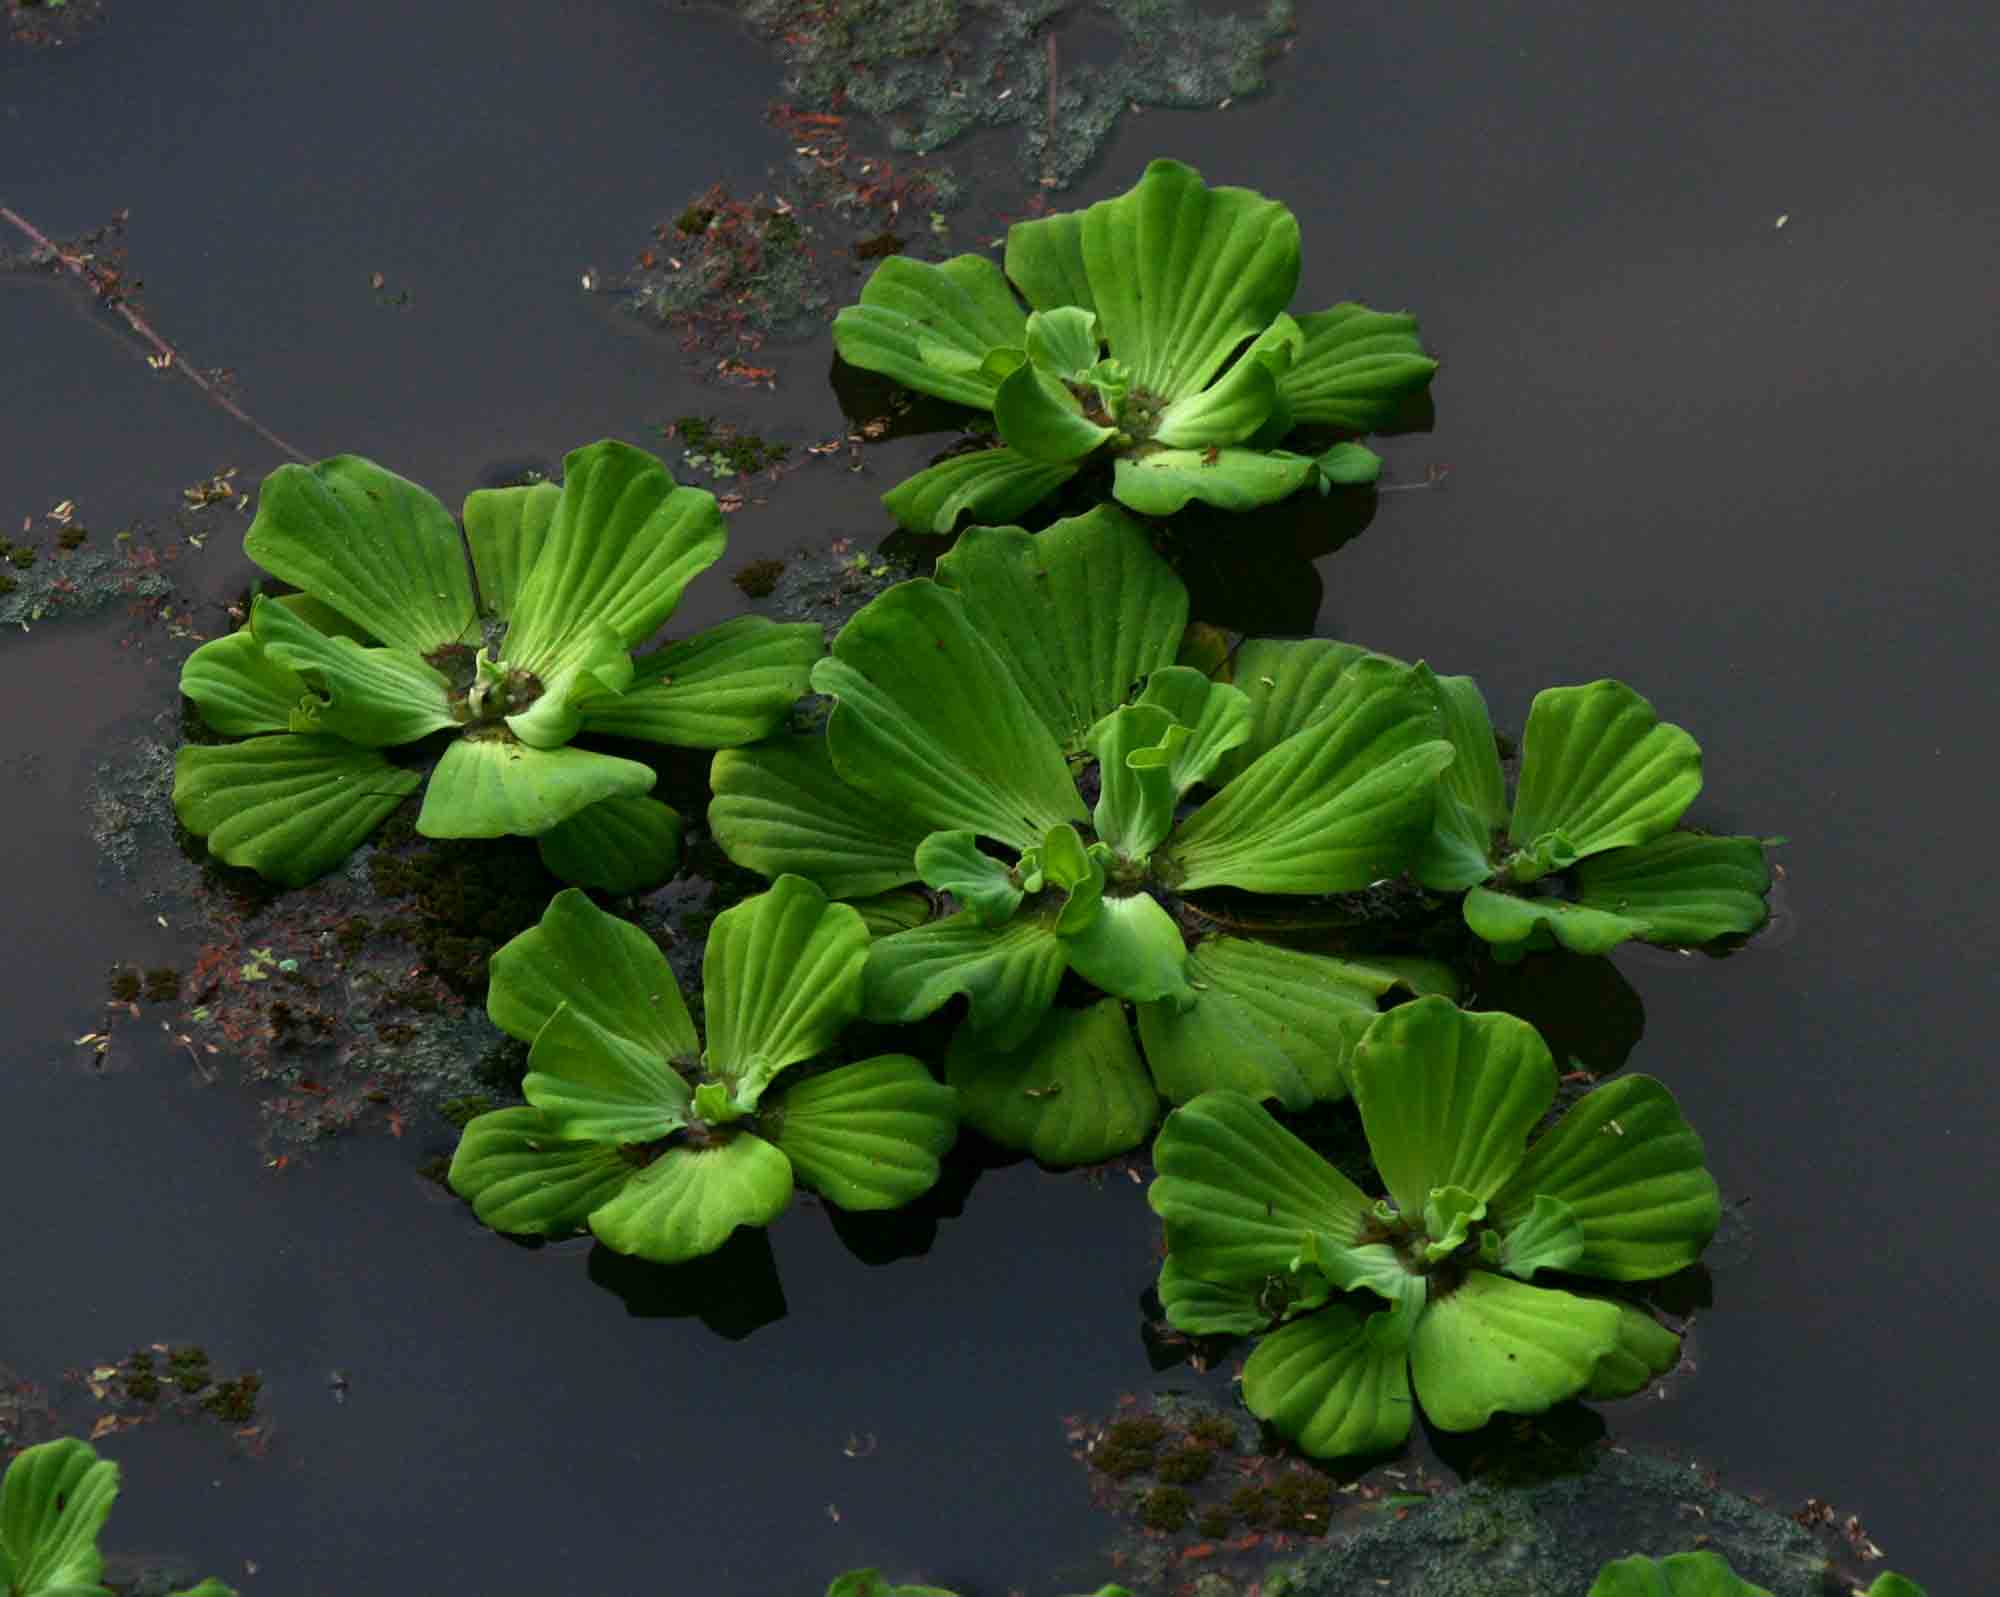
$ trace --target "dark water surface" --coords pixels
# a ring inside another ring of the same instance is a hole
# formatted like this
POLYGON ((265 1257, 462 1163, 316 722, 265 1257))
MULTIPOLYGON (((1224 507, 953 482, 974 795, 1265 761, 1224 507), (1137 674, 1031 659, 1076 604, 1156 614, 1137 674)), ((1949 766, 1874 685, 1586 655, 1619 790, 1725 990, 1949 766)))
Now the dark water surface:
MULTIPOLYGON (((1306 5, 1275 96, 1226 111, 1128 118, 1083 200, 1125 188, 1154 153, 1285 198, 1305 225, 1306 303, 1350 296, 1417 309, 1442 359, 1436 430, 1387 445, 1400 484, 1448 465, 1444 486, 1384 494, 1368 531, 1322 565, 1318 628, 1479 676, 1500 724, 1518 726, 1539 686, 1618 674, 1701 739, 1710 779, 1697 822, 1787 836, 1783 926, 1735 959, 1620 958, 1646 1009, 1635 1064, 1673 1086, 1751 1234, 1717 1261, 1693 1379, 1605 1412, 1617 1435, 1676 1448, 1785 1503, 1815 1494, 1852 1513, 1933 1594, 1982 1589, 1995 1562, 1984 1470, 1995 1414, 1995 1110, 1985 1012, 1994 961, 1994 504, 1991 376, 2000 333, 1995 16, 1982 6, 1692 5, 1643 17, 1584 6, 1306 5)), ((237 1457, 219 1434, 149 1426, 105 1443, 128 1473, 109 1546, 174 1549, 253 1593, 673 1590, 815 1593, 836 1569, 870 1561, 987 1596, 1088 1587, 1111 1528, 1089 1505, 1057 1419, 1149 1384, 1133 1306, 1154 1265, 1141 1189, 1012 1167, 982 1174, 923 1258, 868 1265, 810 1208, 770 1232, 783 1318, 755 1248, 707 1302, 649 1298, 577 1244, 527 1251, 492 1237, 415 1173, 438 1138, 354 1139, 281 1176, 263 1167, 251 1107, 169 1045, 132 1042, 101 1077, 68 1042, 94 1025, 107 961, 192 955, 141 903, 99 893, 81 807, 90 767, 170 695, 106 619, 7 643, 8 1051, 0 1361, 41 1381, 149 1340, 204 1341, 225 1366, 260 1368, 277 1437, 266 1459, 237 1457)), ((750 189, 785 151, 761 119, 778 77, 763 48, 724 22, 640 3, 352 8, 113 2, 104 28, 61 55, 0 47, 0 201, 63 236, 131 207, 131 255, 154 324, 201 363, 234 366, 248 408, 309 453, 365 452, 455 500, 492 468, 704 408, 795 440, 835 430, 824 343, 783 358, 777 393, 693 391, 674 347, 576 288, 584 266, 619 267, 687 197, 719 178, 750 189), (377 306, 371 271, 414 302, 377 306)), ((254 482, 278 458, 184 385, 149 371, 120 327, 51 279, 0 273, 0 526, 74 497, 94 527, 157 513, 225 462, 254 482)), ((875 542, 893 462, 862 477, 816 464, 735 519, 730 561, 848 532, 875 542)), ((690 622, 725 614, 735 591, 713 577, 691 594, 690 622)), ((213 591, 241 575, 231 534, 211 541, 213 591)))

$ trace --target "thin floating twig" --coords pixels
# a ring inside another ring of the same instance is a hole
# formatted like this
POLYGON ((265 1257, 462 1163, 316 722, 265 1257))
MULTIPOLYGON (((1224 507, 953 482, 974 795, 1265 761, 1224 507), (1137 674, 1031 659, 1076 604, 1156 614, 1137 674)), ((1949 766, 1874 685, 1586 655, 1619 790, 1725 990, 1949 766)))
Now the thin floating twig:
POLYGON ((280 452, 301 463, 311 463, 309 457, 254 418, 168 344, 125 299, 98 282, 81 259, 65 251, 12 209, 0 204, 0 217, 24 234, 42 254, 62 267, 91 290, 94 297, 113 308, 156 353, 147 359, 159 370, 178 370, 218 407, 245 425, 280 452))

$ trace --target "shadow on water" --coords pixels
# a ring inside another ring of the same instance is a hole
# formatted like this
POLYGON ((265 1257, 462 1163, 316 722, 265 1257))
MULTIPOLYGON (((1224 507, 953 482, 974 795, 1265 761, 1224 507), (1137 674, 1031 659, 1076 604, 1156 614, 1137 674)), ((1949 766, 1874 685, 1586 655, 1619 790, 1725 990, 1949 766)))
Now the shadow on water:
POLYGON ((787 1304, 768 1234, 764 1229, 738 1230, 721 1248, 704 1257, 677 1265, 664 1265, 623 1255, 599 1244, 589 1251, 588 1279, 618 1297, 632 1317, 644 1319, 698 1319, 708 1330, 734 1343, 786 1317, 787 1304))

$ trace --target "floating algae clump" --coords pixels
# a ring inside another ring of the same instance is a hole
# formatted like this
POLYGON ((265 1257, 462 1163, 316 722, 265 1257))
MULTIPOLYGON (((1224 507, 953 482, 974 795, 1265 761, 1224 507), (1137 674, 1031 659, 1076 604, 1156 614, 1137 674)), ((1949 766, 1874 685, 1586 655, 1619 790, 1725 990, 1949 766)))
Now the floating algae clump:
POLYGON ((843 102, 888 123, 893 147, 923 156, 976 129, 1003 126, 1022 128, 1019 156, 1028 176, 1055 188, 1068 187, 1089 166, 1122 112, 1139 106, 1203 107, 1259 92, 1265 85, 1265 59, 1292 27, 1291 0, 1273 0, 1251 15, 1217 14, 1193 0, 1087 0, 1081 5, 1029 0, 742 0, 744 17, 775 41, 788 67, 788 90, 800 105, 827 106, 843 102))

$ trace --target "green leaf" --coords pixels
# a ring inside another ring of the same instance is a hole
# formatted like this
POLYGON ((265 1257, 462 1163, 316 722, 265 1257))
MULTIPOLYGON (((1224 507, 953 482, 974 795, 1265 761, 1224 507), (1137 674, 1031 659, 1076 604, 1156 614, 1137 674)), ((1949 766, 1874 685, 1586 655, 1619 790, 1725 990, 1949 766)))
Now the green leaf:
POLYGON ((1063 380, 1080 379, 1099 364, 1101 342, 1095 315, 1082 307, 1062 306, 1046 312, 1038 311, 1028 315, 1024 345, 1028 360, 1052 377, 1063 380))
POLYGON ((1126 702, 1149 674, 1172 664, 1186 623, 1187 591, 1135 522, 1108 504, 1032 536, 1017 528, 971 527, 938 563, 937 582, 963 596, 967 613, 998 653, 1036 713, 1067 754, 1080 753, 1090 730, 1102 717, 1126 702))
POLYGON ((1330 714, 1342 702, 1333 689, 1347 668, 1370 654, 1363 646, 1324 639, 1286 641, 1247 639, 1238 647, 1233 666, 1233 684, 1249 699, 1253 713, 1250 737, 1227 755, 1215 774, 1220 781, 1231 779, 1273 748, 1330 714))
POLYGON ((862 916, 872 939, 911 929, 927 923, 936 916, 931 896, 921 888, 894 890, 851 901, 852 905, 862 916))
POLYGON ((998 447, 953 455, 914 475, 881 497, 884 506, 902 527, 912 532, 945 535, 953 531, 962 515, 969 513, 974 522, 1003 523, 1029 510, 1081 470, 1080 462, 1039 460, 1012 448, 998 447))
POLYGON ((472 555, 482 606, 486 614, 503 620, 511 618, 515 600, 525 576, 537 561, 562 493, 554 483, 542 482, 531 485, 473 491, 464 501, 463 514, 466 542, 472 555))
POLYGON ((264 480, 255 517, 244 541, 245 554, 271 574, 330 605, 386 645, 425 654, 445 645, 476 640, 479 631, 464 544, 449 511, 428 491, 358 456, 337 456, 311 466, 281 465, 264 480))
POLYGON ((742 902, 715 918, 705 951, 703 969, 708 1068, 732 1082, 738 1106, 753 1110, 764 1087, 786 1067, 824 1052, 860 1010, 870 938, 859 914, 847 905, 831 903, 822 890, 802 877, 780 876, 769 891, 742 902))
POLYGON ((178 1593, 171 1593, 168 1597, 238 1597, 236 1590, 228 1586, 216 1578, 210 1577, 205 1579, 197 1586, 178 1593))
POLYGON ((957 1597, 956 1593, 930 1586, 899 1585, 891 1586, 874 1567, 847 1572, 836 1579, 828 1589, 825 1597, 957 1597))
POLYGON ((1163 1000, 1190 1002, 1194 995, 1186 976, 1187 953, 1181 933, 1172 916, 1146 891, 1102 897, 1098 910, 1080 929, 1063 935, 1070 968, 1101 990, 1134 1003, 1148 1004, 1163 1000))
POLYGON ((1451 1293, 1432 1297, 1416 1326, 1409 1352, 1416 1393, 1430 1421, 1444 1431, 1469 1431, 1486 1424, 1496 1412, 1534 1415, 1586 1390, 1599 1361, 1620 1342, 1620 1313, 1614 1304, 1522 1283, 1476 1268, 1451 1293))
POLYGON ((1379 480, 1384 464, 1380 456, 1360 444, 1349 441, 1335 444, 1314 459, 1322 479, 1322 493, 1331 485, 1346 486, 1368 486, 1379 480))
POLYGON ((985 1047, 1011 1049, 1026 1039, 1048 1009, 1067 964, 1065 944, 1042 918, 1022 917, 991 929, 966 912, 942 920, 877 940, 870 946, 866 971, 866 1014, 871 1021, 908 1022, 926 1017, 962 992, 971 1002, 963 1031, 977 1031, 985 1047))
POLYGON ((656 777, 652 769, 638 762, 568 747, 541 749, 519 741, 502 729, 468 734, 451 743, 431 775, 416 829, 432 838, 489 837, 508 835, 538 836, 603 799, 641 795, 653 787, 656 777))
POLYGON ((663 1055, 639 1047, 631 1037, 608 1031, 565 1004, 541 1027, 530 1053, 523 1093, 558 1139, 590 1141, 614 1146, 651 1143, 686 1125, 690 1117, 690 1088, 663 1055))
POLYGON ((993 348, 1023 346, 1028 322, 997 266, 985 257, 967 254, 933 265, 898 254, 881 260, 864 286, 859 305, 843 308, 834 320, 834 341, 841 358, 851 365, 885 375, 917 391, 980 409, 991 409, 994 384, 980 375, 981 363, 993 348))
MULTIPOLYGON (((1277 374, 1290 359, 1283 342, 1274 342, 1264 356, 1248 350, 1224 374, 1206 388, 1174 400, 1160 412, 1153 437, 1159 444, 1183 448, 1235 445, 1249 439, 1261 429, 1278 406, 1277 374)), ((1274 327, 1290 324, 1290 317, 1281 317, 1274 327)))
MULTIPOLYGON (((1926 1597, 1925 1589, 1909 1579, 1894 1572, 1883 1572, 1871 1583, 1862 1597, 1926 1597)), ((1099 1593, 1097 1597, 1105 1597, 1105 1593, 1099 1593)))
POLYGON ((1398 1446, 1408 1434, 1413 1412, 1405 1331, 1396 1315, 1383 1310, 1364 1315, 1345 1302, 1336 1302, 1278 1329, 1259 1344, 1243 1368, 1243 1391, 1246 1405, 1311 1456, 1326 1457, 1379 1452, 1398 1446))
POLYGON ((1254 509, 1285 499, 1313 480, 1318 468, 1311 458, 1286 452, 1233 447, 1212 449, 1149 447, 1115 459, 1113 493, 1120 503, 1144 515, 1163 517, 1177 513, 1193 500, 1236 512, 1254 509))
POLYGON ((1612 1400, 1634 1395, 1654 1378, 1674 1368, 1679 1359, 1681 1338, 1658 1323, 1651 1315, 1633 1304, 1614 1300, 1620 1315, 1618 1344, 1600 1360, 1584 1395, 1592 1400, 1612 1400))
POLYGON ((303 591, 277 595, 274 601, 290 610, 298 618, 327 636, 347 637, 360 644, 372 646, 379 641, 330 605, 303 591))
POLYGON ((1414 316, 1375 312, 1357 304, 1343 303, 1321 312, 1304 314, 1297 319, 1305 337, 1292 362, 1278 381, 1295 423, 1331 426, 1358 433, 1373 431, 1387 421, 1407 397, 1426 388, 1438 364, 1423 354, 1414 316))
POLYGON ((813 686, 838 699, 828 724, 828 747, 841 778, 863 791, 928 820, 937 830, 969 829, 1021 849, 1034 846, 1049 827, 1086 816, 1059 747, 1021 692, 1006 664, 981 634, 959 595, 923 579, 893 587, 852 617, 812 675, 813 686))
POLYGON ((457 724, 450 710, 450 682, 418 655, 406 649, 363 647, 347 637, 329 637, 295 616, 291 609, 260 596, 253 601, 249 629, 269 661, 298 675, 310 691, 296 702, 289 725, 292 730, 325 733, 364 748, 406 744, 457 724))
POLYGON ((791 1161, 798 1181, 847 1210, 880 1210, 901 1207, 934 1186, 940 1172, 939 1160, 957 1138, 957 1095, 951 1087, 937 1083, 923 1063, 906 1055, 885 1055, 838 1068, 786 1088, 778 1105, 772 1139, 791 1161))
POLYGON ((1068 897, 1055 918, 1055 930, 1060 934, 1079 932, 1097 915, 1106 879, 1105 860, 1109 852, 1095 844, 1087 849, 1073 827, 1064 824, 1053 827, 1043 836, 1036 858, 1049 886, 1064 891, 1068 897))
POLYGON ((1402 872, 1431 829, 1437 775, 1452 759, 1451 746, 1439 737, 1439 716, 1412 670, 1379 656, 1355 664, 1335 682, 1336 703, 1328 714, 1258 759, 1180 826, 1166 853, 1180 872, 1183 891, 1221 884, 1259 892, 1306 894, 1354 891, 1402 872))
POLYGON ((205 723, 215 731, 234 736, 291 731, 294 715, 309 690, 297 673, 271 659, 248 629, 241 630, 201 645, 182 665, 180 692, 195 702, 205 723))
POLYGON ((692 1065, 699 1057, 700 1043, 672 972, 660 949, 640 927, 599 909, 582 890, 571 888, 555 894, 538 922, 495 951, 489 960, 488 1016, 497 1027, 519 1040, 533 1043, 545 1025, 562 1008, 631 1049, 636 1069, 653 1060, 678 1060, 692 1065))
POLYGON ((1157 1084, 1170 1102, 1183 1103, 1206 1089, 1231 1088, 1296 1109, 1348 1096, 1346 1065, 1355 1045, 1377 1014, 1376 998, 1394 982, 1364 967, 1247 938, 1223 936, 1202 941, 1189 956, 1186 975, 1195 996, 1192 1005, 1148 1004, 1138 1010, 1140 1035, 1157 1084))
POLYGON ((1494 839, 1508 821, 1505 786, 1495 735, 1483 699, 1473 679, 1463 676, 1439 678, 1420 662, 1415 671, 1430 690, 1443 719, 1444 732, 1456 754, 1443 774, 1432 836, 1415 870, 1420 882, 1439 891, 1460 891, 1486 881, 1493 873, 1494 839))
POLYGON ((1024 896, 1013 871, 1001 861, 979 850, 975 834, 969 831, 931 833, 917 849, 917 869, 925 885, 936 891, 951 894, 983 926, 997 926, 1009 921, 1024 896))
POLYGON ((1096 725, 1086 739, 1086 746, 1099 762, 1100 794, 1092 816, 1095 833, 1124 859, 1143 866, 1172 827, 1178 795, 1173 783, 1172 762, 1191 732, 1157 705, 1132 705, 1115 710, 1096 725))
POLYGON ((1154 1161, 1158 1174, 1148 1191, 1148 1203, 1166 1222, 1169 1253, 1190 1274, 1209 1281, 1256 1283, 1271 1275, 1287 1275, 1305 1234, 1322 1234, 1338 1247, 1351 1248, 1371 1213, 1371 1203, 1359 1189, 1246 1095, 1231 1091, 1207 1092, 1169 1114, 1155 1142, 1154 1161))
POLYGON ((119 1490, 119 1468, 78 1439, 64 1438, 25 1449, 13 1458, 0 1482, 0 1562, 11 1568, 10 1591, 30 1596, 63 1588, 96 1588, 104 1564, 96 1542, 119 1490))
POLYGON ((959 1094, 961 1119, 995 1142, 1055 1166, 1097 1163, 1137 1146, 1151 1128, 1158 1113, 1158 1098, 1132 1043, 1130 1026, 1117 999, 1105 999, 1084 1009, 1048 1009, 1039 1026, 1017 1046, 1007 1046, 993 1036, 962 1026, 954 1037, 946 1062, 946 1078, 959 1094))
POLYGON ((1425 997, 1389 1010, 1373 1023, 1356 1050, 1349 1069, 1372 1159, 1403 1215, 1417 1218, 1434 1188, 1454 1186, 1491 1201, 1523 1162, 1526 1139, 1553 1101, 1557 1076, 1548 1049, 1531 1024, 1502 1013, 1468 1014, 1441 997, 1425 997))
POLYGON ((1155 160, 1129 192, 1083 210, 1016 224, 1009 230, 1005 272, 1038 311, 1071 304, 1095 311, 1112 355, 1132 366, 1135 384, 1159 398, 1171 399, 1203 389, 1240 345, 1265 331, 1291 301, 1299 275, 1298 225, 1287 208, 1245 188, 1205 188, 1198 172, 1175 161, 1155 160))
POLYGON ((1033 364, 1023 364, 1000 382, 993 401, 996 426, 1006 445, 1032 460, 1054 463, 1078 462, 1115 435, 1113 428, 1092 422, 1083 415, 1081 403, 1064 384, 1033 364))
MULTIPOLYGON (((634 667, 628 651, 609 627, 593 623, 553 676, 542 683, 543 691, 525 710, 504 716, 506 728, 522 742, 542 750, 565 746, 583 729, 586 713, 595 706, 616 703, 634 677, 634 667)), ((474 662, 481 675, 505 681, 509 673, 498 663, 485 656, 474 662)), ((475 703, 481 690, 475 688, 475 703)))
POLYGON ((1470 889, 1463 903, 1463 915, 1468 927, 1503 958, 1556 941, 1575 954, 1601 955, 1646 931, 1643 921, 1545 896, 1524 897, 1480 886, 1470 889))
MULTIPOLYGON (((1658 1559, 1637 1555, 1607 1563, 1600 1569, 1587 1597, 1771 1597, 1770 1591, 1739 1578, 1721 1556, 1711 1551, 1691 1551, 1658 1559)), ((1877 1594, 1872 1588, 1867 1597, 1894 1597, 1891 1588, 1877 1594)))
POLYGON ((1598 1087, 1570 1107, 1553 1129, 1528 1149, 1526 1159, 1496 1196, 1492 1207, 1503 1232, 1525 1222, 1534 1201, 1543 1194, 1559 1200, 1572 1211, 1582 1230, 1584 1247, 1567 1269, 1608 1279, 1629 1281, 1658 1278, 1696 1261, 1720 1221, 1718 1188, 1705 1166, 1701 1139, 1686 1123, 1667 1088, 1648 1076, 1627 1076, 1598 1087))
POLYGON ((1173 789, 1177 797, 1208 778, 1229 754, 1252 736, 1253 711, 1247 696, 1229 685, 1216 682, 1194 667, 1173 665, 1152 671, 1137 703, 1159 706, 1190 731, 1190 737, 1175 750, 1170 766, 1173 789))
POLYGON ((1567 1204, 1547 1193, 1538 1193, 1526 1210, 1517 1214, 1510 1225, 1503 1226, 1498 1264, 1503 1271, 1527 1282, 1540 1269, 1565 1270, 1572 1268, 1585 1251, 1586 1236, 1576 1215, 1567 1204))
POLYGON ((538 851, 545 868, 563 881, 616 894, 635 893, 657 886, 673 876, 680 858, 683 830, 681 818, 670 806, 649 797, 615 797, 594 803, 537 837, 538 851))
POLYGON ((718 752, 712 764, 708 822, 715 839, 733 862, 772 878, 792 872, 815 882, 832 896, 845 898, 878 893, 917 879, 916 850, 933 828, 899 807, 862 794, 842 781, 833 767, 823 734, 801 737, 780 736, 740 751, 718 752))
POLYGON ((589 731, 695 748, 731 748, 764 738, 781 726, 797 700, 807 691, 812 666, 824 653, 823 632, 816 623, 776 623, 759 616, 742 616, 640 658, 632 682, 622 696, 594 702, 584 710, 583 725, 589 731))
POLYGON ((1469 1240, 1472 1225, 1486 1217, 1485 1200, 1461 1187, 1447 1185, 1432 1189, 1422 1209, 1423 1231, 1430 1240, 1423 1245, 1424 1255, 1432 1264, 1448 1258, 1469 1240))
POLYGON ((1563 833, 1580 857, 1646 841, 1672 829, 1701 788, 1701 754, 1692 737, 1678 727, 1660 722, 1651 704, 1623 683, 1607 679, 1585 685, 1544 690, 1534 699, 1523 735, 1519 781, 1508 839, 1521 848, 1550 833, 1563 833))
POLYGON ((791 1167, 783 1152, 750 1132, 733 1129, 715 1133, 707 1145, 680 1144, 669 1148, 653 1162, 633 1172, 618 1194, 590 1214, 590 1230, 612 1250, 669 1265, 715 1252, 738 1226, 763 1226, 777 1218, 789 1206, 794 1182, 791 1167))
POLYGON ((335 868, 423 783, 421 772, 393 767, 381 754, 325 737, 279 734, 230 745, 185 745, 176 753, 173 801, 178 816, 191 832, 207 837, 210 853, 228 864, 250 868, 283 885, 298 886, 335 868))
POLYGON ((1672 832, 1631 848, 1614 850, 1580 862, 1573 880, 1578 905, 1640 922, 1644 929, 1638 935, 1655 943, 1696 945, 1726 936, 1752 933, 1767 920, 1771 871, 1762 842, 1758 838, 1717 836, 1688 832, 1672 832))
POLYGON ((1207 1282, 1190 1275, 1171 1254, 1162 1264, 1156 1288, 1166 1320, 1176 1329, 1193 1336, 1246 1335, 1264 1330, 1275 1316, 1262 1302, 1259 1289, 1248 1284, 1207 1282))
POLYGON ((621 442, 605 440, 567 454, 560 497, 535 559, 514 592, 512 621, 504 645, 507 660, 547 681, 591 651, 594 630, 605 627, 628 651, 650 638, 673 613, 688 582, 720 557, 728 539, 713 494, 677 485, 657 458, 621 442))

